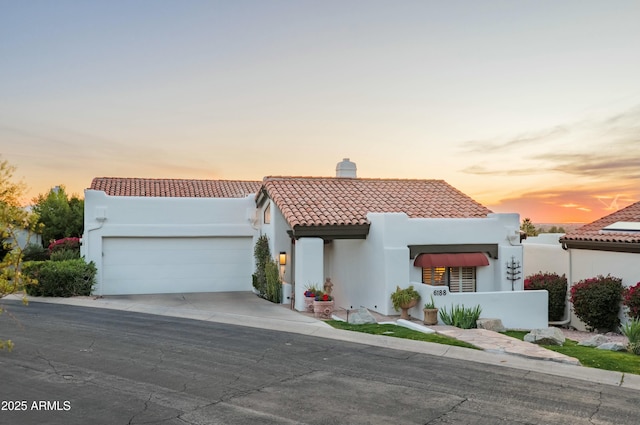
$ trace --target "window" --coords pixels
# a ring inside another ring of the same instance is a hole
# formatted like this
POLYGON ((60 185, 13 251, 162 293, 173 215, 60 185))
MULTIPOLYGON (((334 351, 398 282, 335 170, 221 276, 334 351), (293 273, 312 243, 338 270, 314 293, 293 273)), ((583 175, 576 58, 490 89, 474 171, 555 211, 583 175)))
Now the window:
POLYGON ((270 205, 271 204, 268 204, 264 211, 263 218, 264 225, 265 224, 269 224, 271 220, 270 205))
POLYGON ((476 267, 436 267, 434 268, 423 268, 423 283, 435 286, 448 286, 450 292, 476 292, 476 267))

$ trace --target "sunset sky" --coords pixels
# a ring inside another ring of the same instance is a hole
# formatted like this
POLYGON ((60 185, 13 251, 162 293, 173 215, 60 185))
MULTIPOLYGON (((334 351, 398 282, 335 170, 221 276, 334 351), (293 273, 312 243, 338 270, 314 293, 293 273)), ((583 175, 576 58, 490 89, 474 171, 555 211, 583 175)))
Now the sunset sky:
POLYGON ((29 186, 28 200, 60 183, 79 196, 96 176, 260 180, 267 175, 333 176, 339 160, 347 156, 358 165, 358 177, 442 179, 497 212, 516 212, 536 223, 590 222, 640 199, 640 1, 524 1, 228 0, 96 0, 0 0, 0 155, 17 168, 15 175, 29 186))

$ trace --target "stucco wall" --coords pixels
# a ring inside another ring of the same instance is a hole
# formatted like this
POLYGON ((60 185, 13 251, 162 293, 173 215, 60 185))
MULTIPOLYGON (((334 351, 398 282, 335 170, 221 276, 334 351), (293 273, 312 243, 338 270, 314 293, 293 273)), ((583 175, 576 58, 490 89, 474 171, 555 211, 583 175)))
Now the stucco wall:
POLYGON ((536 237, 529 237, 522 242, 524 253, 524 277, 541 272, 555 273, 559 275, 569 275, 569 254, 567 250, 562 249, 559 239, 563 234, 542 234, 536 237))
MULTIPOLYGON (((251 224, 252 213, 255 208, 254 194, 243 198, 175 198, 107 196, 103 191, 85 190, 85 229, 83 237, 82 252, 86 259, 95 263, 98 270, 97 281, 100 286, 102 279, 102 268, 103 238, 108 237, 205 237, 228 236, 257 237, 258 231, 251 224)), ((247 258, 247 267, 251 267, 251 258, 247 258)))
MULTIPOLYGON (((409 259, 409 245, 494 244, 498 244, 499 259, 489 259, 491 265, 477 268, 477 292, 511 291, 511 282, 506 279, 506 262, 512 256, 522 264, 522 249, 517 238, 507 238, 519 230, 519 216, 515 214, 491 214, 488 218, 470 219, 410 219, 403 213, 385 214, 368 214, 371 225, 367 240, 334 240, 325 249, 325 260, 329 265, 328 272, 334 284, 337 305, 346 308, 356 308, 363 306, 387 315, 395 314, 389 296, 398 286, 405 287, 412 281, 421 282, 421 269, 413 266, 413 260, 409 259)), ((516 284, 516 290, 522 289, 522 278, 516 284)))
POLYGON ((422 298, 422 303, 409 311, 411 315, 421 320, 425 318, 422 309, 424 302, 430 300, 432 295, 436 307, 440 309, 444 308, 450 313, 454 306, 463 306, 469 309, 479 305, 482 310, 481 317, 488 318, 499 318, 507 329, 531 329, 544 328, 548 327, 548 291, 508 291, 473 293, 451 293, 445 288, 426 285, 415 281, 414 285, 420 293, 422 298))

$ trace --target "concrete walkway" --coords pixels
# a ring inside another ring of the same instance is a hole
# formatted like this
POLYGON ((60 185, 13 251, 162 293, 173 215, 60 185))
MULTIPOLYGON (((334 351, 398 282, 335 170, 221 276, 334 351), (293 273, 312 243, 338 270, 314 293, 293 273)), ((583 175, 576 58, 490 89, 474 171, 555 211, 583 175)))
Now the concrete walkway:
MULTIPOLYGON (((239 325, 294 333, 427 354, 514 368, 640 390, 640 376, 578 366, 569 358, 556 357, 555 353, 532 344, 521 341, 487 330, 465 330, 444 327, 437 332, 471 343, 485 351, 362 333, 338 330, 306 314, 291 310, 286 306, 271 303, 249 292, 229 292, 223 293, 178 294, 111 296, 102 298, 88 297, 58 298, 33 297, 29 301, 97 308, 104 308, 239 325)), ((5 299, 21 299, 13 294, 5 299)))

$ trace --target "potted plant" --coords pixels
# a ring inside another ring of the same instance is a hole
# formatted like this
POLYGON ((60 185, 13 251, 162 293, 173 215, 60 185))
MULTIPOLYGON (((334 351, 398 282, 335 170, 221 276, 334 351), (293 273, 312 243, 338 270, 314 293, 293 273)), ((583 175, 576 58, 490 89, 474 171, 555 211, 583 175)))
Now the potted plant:
POLYGON ((316 296, 313 302, 313 309, 315 317, 321 319, 331 319, 334 308, 334 298, 330 295, 319 291, 316 296))
POLYGON ((305 307, 306 311, 310 312, 314 312, 314 308, 313 303, 317 294, 320 292, 318 288, 314 285, 309 285, 305 287, 304 297, 305 307))
POLYGON ((423 323, 426 325, 436 325, 438 322, 438 309, 435 305, 432 293, 429 302, 424 304, 423 313, 424 311, 424 316, 423 323))
POLYGON ((393 306, 396 311, 401 310, 401 319, 409 319, 408 309, 415 307, 420 299, 420 294, 414 289, 413 284, 407 288, 401 289, 398 285, 396 291, 391 294, 391 298, 393 306))

